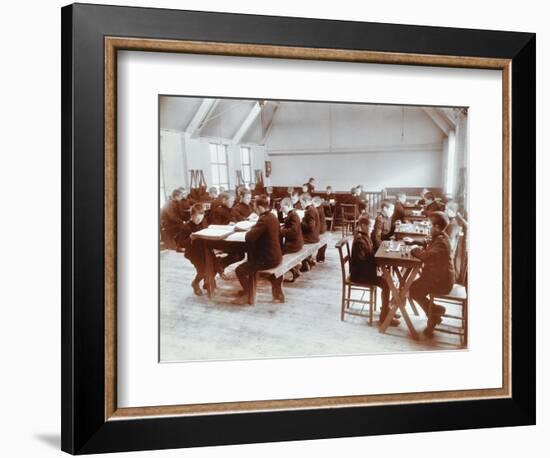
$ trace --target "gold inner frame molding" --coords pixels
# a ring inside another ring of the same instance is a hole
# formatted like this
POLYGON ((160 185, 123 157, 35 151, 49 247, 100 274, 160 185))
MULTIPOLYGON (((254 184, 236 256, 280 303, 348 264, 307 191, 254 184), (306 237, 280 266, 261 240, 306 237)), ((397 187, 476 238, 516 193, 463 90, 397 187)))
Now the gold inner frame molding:
POLYGON ((126 420, 157 416, 173 416, 240 413, 266 411, 348 407, 391 404, 470 400, 511 397, 511 201, 511 60, 490 58, 396 53, 350 50, 188 41, 114 37, 105 37, 104 42, 104 169, 105 263, 104 267, 105 279, 104 289, 105 295, 105 352, 104 409, 106 421, 126 420), (502 351, 503 384, 501 388, 372 395, 326 397, 294 399, 251 401, 123 408, 117 407, 117 368, 116 258, 117 232, 116 220, 117 192, 116 158, 117 50, 184 53, 194 54, 332 61, 489 69, 500 70, 502 74, 502 157, 503 243, 502 247, 503 265, 502 270, 503 280, 502 303, 503 310, 502 351))

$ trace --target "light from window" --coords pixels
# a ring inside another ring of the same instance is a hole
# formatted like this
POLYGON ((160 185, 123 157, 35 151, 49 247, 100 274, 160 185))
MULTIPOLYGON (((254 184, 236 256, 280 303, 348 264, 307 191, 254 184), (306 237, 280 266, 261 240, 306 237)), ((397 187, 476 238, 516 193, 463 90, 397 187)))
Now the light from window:
POLYGON ((242 177, 244 181, 246 186, 250 186, 252 181, 252 174, 251 151, 251 147, 240 147, 240 160, 242 177))
POLYGON ((454 195, 455 164, 456 140, 454 131, 450 131, 448 138, 448 144, 447 165, 446 188, 446 194, 450 196, 454 195))
POLYGON ((222 186, 225 190, 229 190, 229 177, 228 170, 227 149, 226 145, 213 143, 210 143, 210 160, 212 176, 212 186, 216 187, 219 190, 222 186))

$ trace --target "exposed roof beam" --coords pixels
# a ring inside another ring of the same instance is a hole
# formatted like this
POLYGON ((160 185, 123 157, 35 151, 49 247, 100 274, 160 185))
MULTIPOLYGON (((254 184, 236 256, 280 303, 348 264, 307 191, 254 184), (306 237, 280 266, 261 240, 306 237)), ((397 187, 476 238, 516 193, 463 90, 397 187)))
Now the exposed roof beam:
POLYGON ((200 106, 195 113, 193 117, 186 128, 186 132, 193 137, 197 135, 200 131, 211 115, 215 108, 218 102, 218 99, 203 99, 200 106))
POLYGON ((261 105, 256 101, 253 106, 244 120, 241 124, 237 129, 231 141, 232 144, 236 144, 240 142, 250 127, 261 111, 261 105))
POLYGON ((271 118, 268 123, 263 134, 261 139, 260 144, 265 144, 273 126, 275 121, 276 116, 280 106, 279 102, 275 102, 271 116, 271 118))
POLYGON ((437 111, 443 115, 446 119, 452 126, 453 130, 456 126, 457 125, 455 115, 452 108, 436 108, 437 111))
POLYGON ((435 124, 448 136, 450 131, 454 128, 454 125, 451 125, 447 117, 442 114, 438 109, 431 107, 423 107, 424 112, 428 115, 435 124))

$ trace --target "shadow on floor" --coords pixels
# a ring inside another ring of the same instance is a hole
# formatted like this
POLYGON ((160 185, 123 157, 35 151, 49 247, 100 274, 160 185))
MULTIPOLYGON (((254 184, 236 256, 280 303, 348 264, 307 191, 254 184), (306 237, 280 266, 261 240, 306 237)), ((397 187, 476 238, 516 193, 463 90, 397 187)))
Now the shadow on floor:
POLYGON ((61 449, 61 441, 60 434, 56 433, 38 433, 33 435, 36 439, 44 444, 56 449, 59 450, 61 449))

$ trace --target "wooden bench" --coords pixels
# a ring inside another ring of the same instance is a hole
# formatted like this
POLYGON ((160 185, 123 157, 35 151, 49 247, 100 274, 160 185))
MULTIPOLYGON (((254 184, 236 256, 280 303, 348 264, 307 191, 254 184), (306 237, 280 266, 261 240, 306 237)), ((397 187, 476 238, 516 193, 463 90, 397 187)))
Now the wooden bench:
MULTIPOLYGON (((273 268, 259 271, 255 274, 264 275, 273 276, 276 280, 282 290, 283 275, 289 271, 294 267, 300 264, 309 257, 315 255, 320 248, 327 245, 330 238, 329 232, 321 235, 319 242, 304 245, 304 246, 299 252, 284 254, 282 261, 279 265, 273 268)), ((257 275, 253 275, 252 278, 252 282, 248 298, 249 304, 254 305, 255 303, 256 291, 257 275)))

